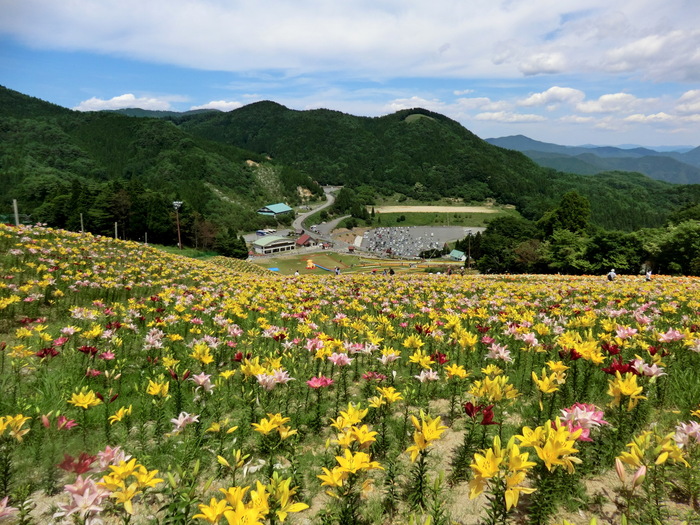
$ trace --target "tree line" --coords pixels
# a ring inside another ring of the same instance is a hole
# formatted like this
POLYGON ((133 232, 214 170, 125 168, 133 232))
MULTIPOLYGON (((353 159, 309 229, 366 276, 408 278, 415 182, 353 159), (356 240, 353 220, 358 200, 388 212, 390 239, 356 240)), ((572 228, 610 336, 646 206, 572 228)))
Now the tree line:
POLYGON ((639 274, 650 270, 655 273, 668 274, 700 275, 700 204, 690 204, 673 213, 661 228, 642 228, 632 232, 605 229, 590 222, 590 202, 574 191, 563 196, 558 206, 544 214, 536 221, 514 217, 500 217, 490 222, 484 233, 461 240, 456 246, 466 253, 468 246, 476 268, 483 273, 552 273, 575 274, 604 274, 612 269, 621 274, 639 274))

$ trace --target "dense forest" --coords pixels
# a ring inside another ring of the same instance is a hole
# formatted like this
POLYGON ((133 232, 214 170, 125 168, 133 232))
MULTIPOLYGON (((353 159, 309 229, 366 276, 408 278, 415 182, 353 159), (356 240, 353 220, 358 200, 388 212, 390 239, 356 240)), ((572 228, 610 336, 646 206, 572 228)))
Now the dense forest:
POLYGON ((538 271, 589 272, 614 264, 622 270, 635 271, 644 263, 666 271, 693 273, 699 248, 690 237, 677 241, 683 223, 694 224, 700 196, 700 185, 674 185, 629 172, 608 172, 595 175, 573 175, 541 167, 521 153, 491 145, 448 117, 422 109, 404 110, 379 118, 358 117, 328 110, 295 111, 270 101, 251 104, 227 113, 212 111, 182 113, 138 111, 84 113, 76 112, 0 87, 0 168, 3 179, 0 195, 1 213, 9 214, 13 198, 30 220, 64 228, 113 235, 115 222, 121 238, 154 242, 176 244, 175 221, 179 219, 185 245, 240 254, 240 233, 275 224, 275 220, 255 213, 260 206, 276 202, 299 204, 305 199, 323 199, 322 184, 343 185, 333 211, 367 220, 367 208, 381 195, 427 202, 449 197, 467 203, 492 202, 515 205, 523 218, 495 221, 478 241, 479 267, 486 271, 538 271), (572 228, 562 216, 579 214, 584 223, 572 228), (612 255, 633 244, 625 257, 612 255), (674 250, 685 255, 663 259, 674 250), (173 201, 183 202, 176 214, 173 201))
POLYGON ((165 119, 129 117, 110 112, 82 113, 71 111, 4 89, 0 89, 0 167, 3 179, 0 202, 5 213, 9 213, 12 199, 18 200, 22 213, 31 215, 31 220, 73 230, 84 229, 95 233, 113 235, 116 221, 120 238, 144 240, 147 231, 149 241, 170 244, 176 242, 174 201, 184 202, 178 213, 186 244, 201 248, 213 248, 214 244, 223 245, 241 232, 277 223, 254 212, 261 206, 281 201, 293 204, 301 203, 302 195, 320 199, 323 189, 307 175, 298 170, 269 161, 262 155, 188 134, 165 119))
POLYGON ((676 275, 700 275, 700 204, 691 204, 672 213, 661 228, 642 228, 632 232, 605 229, 590 223, 590 202, 576 192, 568 192, 561 199, 558 205, 536 221, 514 217, 502 217, 491 221, 483 234, 479 233, 459 241, 456 247, 470 256, 466 264, 485 273, 551 273, 574 274, 605 274, 612 270, 619 274, 637 275, 648 272, 676 275))
POLYGON ((449 118, 423 109, 404 110, 378 118, 357 117, 330 110, 295 111, 268 101, 248 105, 227 113, 214 112, 184 116, 173 120, 180 128, 198 136, 258 152, 313 175, 322 184, 341 184, 352 189, 369 187, 365 194, 400 194, 423 201, 432 201, 442 197, 460 198, 467 202, 480 202, 489 197, 500 203, 515 205, 524 217, 535 220, 554 207, 565 192, 575 190, 591 202, 591 222, 597 226, 631 231, 639 228, 661 226, 671 211, 689 203, 696 202, 700 196, 700 185, 674 185, 633 173, 612 172, 589 176, 567 174, 539 166, 521 153, 492 146, 449 118))

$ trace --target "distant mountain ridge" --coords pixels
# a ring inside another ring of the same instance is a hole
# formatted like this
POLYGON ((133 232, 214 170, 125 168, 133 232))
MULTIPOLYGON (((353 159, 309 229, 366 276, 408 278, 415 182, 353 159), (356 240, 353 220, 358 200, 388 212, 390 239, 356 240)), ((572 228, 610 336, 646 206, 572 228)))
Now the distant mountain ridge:
POLYGON ((607 171, 616 170, 642 173, 652 178, 678 184, 700 184, 700 146, 686 152, 670 151, 662 152, 647 148, 639 147, 629 149, 606 146, 566 146, 538 141, 522 135, 503 137, 485 139, 491 144, 508 149, 522 152, 540 165, 567 172, 585 175, 592 175, 607 171))
POLYGON ((203 109, 191 110, 183 112, 162 110, 150 110, 139 108, 122 108, 108 111, 121 114, 126 116, 130 116, 146 118, 162 118, 177 117, 212 112, 222 112, 217 109, 203 109))

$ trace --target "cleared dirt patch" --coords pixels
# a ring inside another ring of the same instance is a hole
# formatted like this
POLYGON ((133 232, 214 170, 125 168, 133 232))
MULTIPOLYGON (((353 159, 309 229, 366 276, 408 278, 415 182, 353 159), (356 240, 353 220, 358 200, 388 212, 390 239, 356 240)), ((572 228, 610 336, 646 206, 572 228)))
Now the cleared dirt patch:
POLYGON ((384 213, 453 213, 499 213, 500 210, 491 207, 483 206, 380 206, 375 208, 374 206, 375 212, 384 213))

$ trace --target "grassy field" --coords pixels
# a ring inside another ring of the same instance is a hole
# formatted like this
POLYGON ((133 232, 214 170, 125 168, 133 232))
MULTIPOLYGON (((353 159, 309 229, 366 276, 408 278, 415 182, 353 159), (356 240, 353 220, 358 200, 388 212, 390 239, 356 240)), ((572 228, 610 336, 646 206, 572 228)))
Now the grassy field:
POLYGON ((334 252, 317 252, 317 253, 293 255, 286 255, 275 258, 263 258, 251 261, 260 267, 268 269, 277 268, 277 272, 282 275, 292 275, 297 271, 302 275, 326 275, 333 272, 336 267, 340 268, 341 274, 376 273, 392 269, 397 273, 422 273, 431 268, 441 271, 450 267, 457 272, 463 263, 442 260, 424 261, 413 261, 367 258, 359 256, 334 252), (312 261, 315 267, 309 269, 307 261, 312 261))
POLYGON ((276 268, 279 273, 283 275, 292 275, 296 271, 303 275, 319 275, 328 274, 329 272, 319 267, 327 268, 332 271, 338 267, 344 272, 359 262, 359 257, 347 254, 343 255, 337 253, 327 252, 320 252, 320 253, 285 255, 273 258, 267 258, 253 259, 253 263, 265 268, 271 269, 276 268), (308 268, 308 261, 312 260, 315 265, 321 266, 314 268, 308 268))
POLYGON ((189 247, 184 247, 180 249, 176 246, 169 246, 152 244, 152 246, 167 253, 198 259, 208 259, 217 256, 217 252, 201 250, 189 247))
POLYGON ((372 225, 375 227, 406 226, 454 226, 477 227, 486 227, 488 222, 498 217, 509 215, 517 215, 516 210, 499 210, 499 213, 386 213, 376 214, 372 225))
POLYGON ((424 206, 428 205, 433 206, 495 206, 493 202, 466 202, 461 199, 445 198, 430 202, 422 201, 408 197, 402 194, 397 193, 391 196, 377 196, 374 206, 424 206))
MULTIPOLYGON (((443 199, 428 203, 406 198, 401 199, 397 196, 380 199, 375 204, 367 207, 368 211, 386 206, 418 207, 423 208, 427 206, 435 207, 435 211, 425 212, 377 213, 371 224, 372 227, 383 226, 450 226, 485 227, 489 221, 502 216, 520 216, 515 208, 508 206, 497 206, 486 204, 480 204, 474 206, 486 206, 493 211, 488 213, 471 212, 467 213, 460 211, 448 212, 444 211, 444 207, 453 207, 457 209, 463 207, 464 203, 448 199, 443 199)), ((304 222, 306 226, 321 223, 321 211, 308 217, 304 222)), ((361 225, 365 225, 365 221, 358 220, 361 225)))

